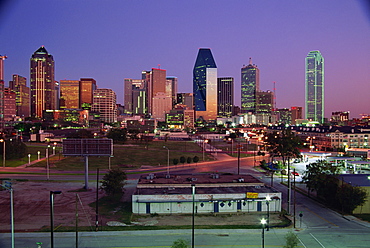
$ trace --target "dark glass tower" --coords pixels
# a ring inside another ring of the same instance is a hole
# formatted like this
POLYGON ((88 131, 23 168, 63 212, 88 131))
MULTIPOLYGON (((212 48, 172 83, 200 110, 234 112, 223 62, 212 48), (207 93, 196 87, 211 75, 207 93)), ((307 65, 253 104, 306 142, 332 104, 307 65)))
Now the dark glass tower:
POLYGON ((38 118, 43 118, 43 110, 53 110, 57 109, 58 89, 55 83, 54 78, 54 60, 52 55, 48 53, 44 46, 42 46, 31 56, 30 68, 31 108, 31 116, 38 118))
POLYGON ((251 113, 256 113, 257 103, 257 93, 259 90, 259 70, 256 65, 252 64, 251 58, 250 57, 249 65, 241 67, 241 112, 244 113, 253 112, 251 113))
POLYGON ((306 107, 305 109, 306 115, 306 119, 323 123, 324 117, 324 59, 319 51, 310 51, 306 58, 306 70, 305 87, 306 91, 305 100, 306 107))
POLYGON ((217 86, 218 90, 218 116, 221 117, 232 117, 232 115, 234 104, 234 78, 230 77, 225 77, 223 78, 218 78, 217 86))
POLYGON ((198 118, 202 116, 204 120, 213 120, 217 118, 217 67, 215 61, 213 57, 210 49, 200 48, 198 54, 193 71, 193 84, 194 104, 194 108, 196 112, 196 117, 198 118))

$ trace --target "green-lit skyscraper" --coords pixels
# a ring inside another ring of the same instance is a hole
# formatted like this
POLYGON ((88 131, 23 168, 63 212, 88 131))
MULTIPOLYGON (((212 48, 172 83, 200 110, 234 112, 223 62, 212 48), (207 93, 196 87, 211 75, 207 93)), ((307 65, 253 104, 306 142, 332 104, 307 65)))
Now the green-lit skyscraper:
POLYGON ((324 59, 320 52, 321 51, 312 51, 308 53, 306 58, 305 69, 306 69, 305 82, 305 114, 306 119, 323 123, 324 117, 324 59))
POLYGON ((257 109, 257 92, 259 92, 259 70, 256 65, 252 65, 251 57, 249 63, 247 66, 243 66, 241 69, 241 112, 244 113, 253 112, 251 113, 256 113, 257 109))

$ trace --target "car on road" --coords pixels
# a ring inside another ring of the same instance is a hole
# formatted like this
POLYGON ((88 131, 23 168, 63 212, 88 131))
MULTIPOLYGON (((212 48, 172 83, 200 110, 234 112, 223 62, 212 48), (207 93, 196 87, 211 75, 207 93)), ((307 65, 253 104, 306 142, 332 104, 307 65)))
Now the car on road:
POLYGON ((299 173, 295 171, 293 171, 290 173, 294 176, 299 176, 299 173))

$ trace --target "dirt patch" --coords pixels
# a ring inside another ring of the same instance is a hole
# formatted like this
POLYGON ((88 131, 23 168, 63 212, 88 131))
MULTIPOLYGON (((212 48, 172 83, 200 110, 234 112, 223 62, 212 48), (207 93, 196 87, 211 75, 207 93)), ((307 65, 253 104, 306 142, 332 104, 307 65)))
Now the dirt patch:
MULTIPOLYGON (((92 189, 87 191, 80 191, 84 188, 82 183, 58 182, 34 182, 30 181, 22 182, 13 181, 14 197, 14 225, 15 231, 27 231, 38 230, 44 227, 50 227, 50 191, 62 191, 62 194, 55 194, 53 198, 54 200, 54 226, 74 226, 76 218, 76 200, 77 202, 77 209, 79 216, 79 226, 88 226, 95 225, 95 210, 88 206, 88 205, 96 200, 96 189, 92 189)), ((0 191, 0 231, 10 231, 10 193, 5 190, 0 191)), ((104 194, 99 191, 99 198, 104 194)))
MULTIPOLYGON (((209 226, 226 225, 259 225, 262 218, 266 218, 266 213, 261 213, 257 214, 253 213, 228 214, 222 213, 224 214, 202 214, 196 215, 194 221, 195 225, 209 226)), ((136 225, 151 226, 173 226, 188 225, 192 225, 192 215, 154 215, 156 216, 148 215, 142 216, 138 215, 134 215, 132 224, 136 225)), ((282 219, 279 214, 275 213, 270 213, 270 225, 276 225, 282 222, 282 219)))

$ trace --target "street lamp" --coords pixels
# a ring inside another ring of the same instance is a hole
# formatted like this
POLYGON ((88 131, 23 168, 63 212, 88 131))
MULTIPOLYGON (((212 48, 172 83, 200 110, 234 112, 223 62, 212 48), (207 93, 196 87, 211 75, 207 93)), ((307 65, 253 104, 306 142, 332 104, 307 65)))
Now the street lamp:
POLYGON ((14 204, 13 193, 12 182, 5 181, 5 183, 1 185, 0 186, 1 186, 10 192, 10 211, 11 215, 10 219, 11 223, 11 247, 14 248, 14 204))
POLYGON ((38 160, 40 160, 40 151, 37 151, 38 156, 38 160))
POLYGON ((31 160, 30 162, 31 154, 28 154, 28 162, 29 166, 30 164, 31 160))
POLYGON ((169 178, 170 177, 169 168, 169 148, 165 146, 162 147, 166 149, 167 149, 168 152, 167 157, 167 177, 169 178))
POLYGON ((271 198, 268 194, 266 197, 267 213, 267 220, 266 231, 269 231, 269 223, 270 225, 269 217, 270 219, 269 212, 269 203, 271 199, 271 198))
POLYGON ((50 191, 50 211, 51 231, 51 248, 54 248, 54 205, 54 194, 60 194, 63 192, 59 191, 50 191))
POLYGON ((261 219, 262 229, 262 248, 264 248, 264 231, 266 223, 267 223, 265 219, 263 218, 261 219))
POLYGON ((5 139, 0 139, 0 142, 4 143, 3 144, 3 167, 5 167, 5 162, 6 156, 5 158, 6 154, 6 144, 5 139))
POLYGON ((47 166, 46 164, 47 168, 47 178, 49 181, 49 149, 50 145, 48 145, 46 149, 46 158, 47 166))
POLYGON ((203 161, 205 161, 205 144, 209 142, 208 141, 206 138, 204 141, 203 139, 203 161))
POLYGON ((195 215, 194 217, 195 213, 195 185, 193 182, 192 187, 192 248, 194 248, 194 227, 195 215))

